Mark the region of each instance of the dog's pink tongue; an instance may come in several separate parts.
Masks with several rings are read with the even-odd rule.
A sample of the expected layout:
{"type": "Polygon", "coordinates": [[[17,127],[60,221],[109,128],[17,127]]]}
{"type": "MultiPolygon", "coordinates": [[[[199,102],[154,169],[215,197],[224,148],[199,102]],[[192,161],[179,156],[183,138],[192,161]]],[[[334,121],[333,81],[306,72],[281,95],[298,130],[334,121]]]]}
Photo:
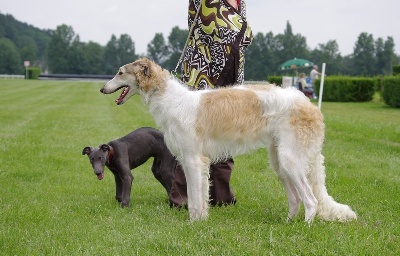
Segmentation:
{"type": "Polygon", "coordinates": [[[124,88],[118,99],[115,100],[116,104],[117,104],[119,105],[122,101],[124,97],[125,97],[129,90],[129,87],[124,87],[124,88]]]}
{"type": "Polygon", "coordinates": [[[104,174],[102,173],[98,175],[97,176],[98,180],[102,180],[104,176],[104,174]]]}

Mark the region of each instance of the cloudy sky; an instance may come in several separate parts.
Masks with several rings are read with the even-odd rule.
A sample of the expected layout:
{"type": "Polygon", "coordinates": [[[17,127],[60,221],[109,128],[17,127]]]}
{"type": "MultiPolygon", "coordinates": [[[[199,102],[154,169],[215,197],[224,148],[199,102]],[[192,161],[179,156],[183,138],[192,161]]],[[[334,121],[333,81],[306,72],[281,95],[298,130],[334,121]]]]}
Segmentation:
{"type": "MultiPolygon", "coordinates": [[[[0,0],[0,13],[5,14],[11,14],[18,20],[42,29],[56,29],[57,25],[65,24],[71,26],[83,42],[93,41],[105,45],[114,33],[117,37],[124,33],[129,34],[135,43],[137,53],[146,53],[147,44],[153,39],[155,33],[162,33],[166,39],[173,27],[187,28],[187,9],[189,0],[148,0],[144,1],[134,0],[65,0],[61,1],[57,0],[0,0]]],[[[400,0],[394,0],[278,0],[274,1],[264,0],[247,0],[247,13],[249,21],[254,33],[260,32],[264,34],[271,31],[276,35],[284,32],[288,20],[295,34],[300,34],[306,37],[308,46],[312,49],[316,48],[320,43],[325,43],[331,40],[336,40],[339,46],[339,51],[344,55],[352,53],[356,41],[361,32],[366,32],[373,35],[374,39],[380,37],[386,40],[388,36],[392,36],[396,45],[395,52],[400,55],[400,31],[398,27],[400,23],[400,0]]]]}

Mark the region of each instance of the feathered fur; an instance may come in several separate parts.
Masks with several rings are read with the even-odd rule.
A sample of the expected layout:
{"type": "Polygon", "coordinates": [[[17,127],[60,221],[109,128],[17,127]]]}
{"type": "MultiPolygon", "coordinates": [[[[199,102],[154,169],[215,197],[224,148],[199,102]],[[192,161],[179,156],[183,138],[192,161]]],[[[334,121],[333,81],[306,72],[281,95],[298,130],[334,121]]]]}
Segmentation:
{"type": "Polygon", "coordinates": [[[305,220],[310,224],[316,215],[325,220],[346,221],[356,219],[356,215],[349,206],[337,203],[328,195],[325,185],[325,174],[324,159],[321,153],[324,140],[324,128],[323,116],[319,109],[313,104],[298,90],[289,88],[285,89],[272,85],[241,85],[217,90],[191,91],[159,66],[148,59],[141,59],[120,68],[119,73],[102,88],[102,92],[108,94],[124,88],[123,93],[116,102],[122,105],[131,95],[138,94],[147,105],[157,124],[164,133],[167,146],[182,164],[187,182],[189,211],[191,220],[208,218],[209,163],[215,162],[262,147],[268,149],[271,167],[276,171],[286,191],[289,203],[288,219],[293,218],[299,211],[301,201],[305,208],[305,220]]]}

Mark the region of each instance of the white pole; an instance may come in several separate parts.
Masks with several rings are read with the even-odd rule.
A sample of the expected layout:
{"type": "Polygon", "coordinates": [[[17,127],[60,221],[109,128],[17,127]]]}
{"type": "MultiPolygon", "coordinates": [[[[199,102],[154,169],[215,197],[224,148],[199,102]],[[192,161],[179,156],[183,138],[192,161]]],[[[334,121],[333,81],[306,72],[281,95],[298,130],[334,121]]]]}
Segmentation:
{"type": "Polygon", "coordinates": [[[25,73],[25,79],[28,79],[28,70],[27,70],[30,65],[30,61],[24,61],[25,73]]]}
{"type": "Polygon", "coordinates": [[[323,91],[324,81],[325,73],[325,69],[326,63],[323,63],[322,68],[321,78],[319,94],[318,103],[318,108],[321,109],[322,99],[323,91]]]}

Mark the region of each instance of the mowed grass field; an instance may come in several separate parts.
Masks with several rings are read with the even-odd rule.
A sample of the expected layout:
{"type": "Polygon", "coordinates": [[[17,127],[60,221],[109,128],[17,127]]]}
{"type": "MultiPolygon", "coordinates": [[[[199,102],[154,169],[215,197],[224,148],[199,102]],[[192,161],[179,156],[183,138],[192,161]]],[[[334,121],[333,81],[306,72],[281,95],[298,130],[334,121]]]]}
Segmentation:
{"type": "Polygon", "coordinates": [[[358,214],[358,220],[350,223],[325,222],[316,219],[310,228],[304,221],[304,209],[291,223],[286,223],[287,203],[285,192],[276,175],[269,167],[264,149],[235,158],[235,168],[232,179],[232,185],[238,200],[235,206],[211,208],[208,221],[190,223],[187,210],[170,209],[166,192],[150,172],[151,160],[135,170],[131,198],[131,208],[122,210],[114,198],[114,180],[110,171],[106,170],[105,179],[97,181],[86,156],[81,155],[84,146],[96,146],[122,136],[139,127],[148,126],[155,127],[155,123],[137,95],[132,98],[124,105],[116,106],[114,102],[118,95],[102,95],[99,91],[103,82],[0,80],[0,255],[400,255],[400,110],[387,107],[378,101],[367,103],[323,103],[322,108],[326,123],[326,143],[324,149],[328,192],[339,202],[350,205],[358,214]]]}

